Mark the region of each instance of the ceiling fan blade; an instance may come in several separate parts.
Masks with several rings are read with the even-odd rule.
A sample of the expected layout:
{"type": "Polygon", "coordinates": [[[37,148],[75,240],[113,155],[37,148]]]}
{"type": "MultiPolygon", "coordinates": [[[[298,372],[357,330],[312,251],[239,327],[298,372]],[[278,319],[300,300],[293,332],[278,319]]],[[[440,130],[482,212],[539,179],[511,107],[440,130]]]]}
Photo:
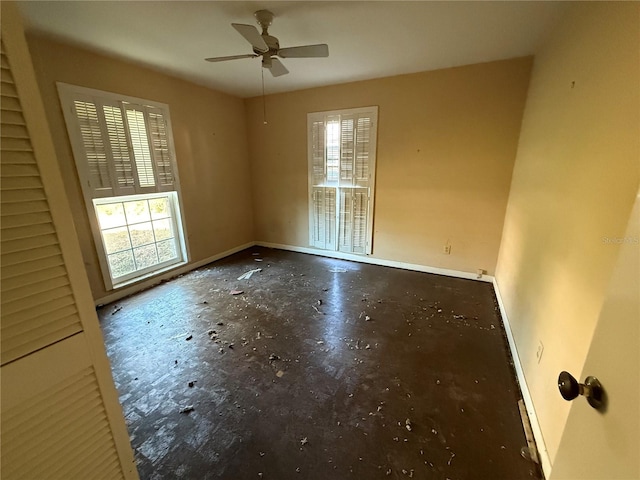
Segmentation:
{"type": "Polygon", "coordinates": [[[265,52],[269,50],[269,48],[255,26],[243,24],[237,24],[233,23],[232,26],[234,28],[257,50],[261,52],[265,52]]]}
{"type": "Polygon", "coordinates": [[[255,54],[243,54],[241,55],[228,56],[220,57],[216,57],[206,58],[205,60],[209,62],[220,62],[224,61],[231,60],[246,58],[253,58],[259,56],[255,54]]]}
{"type": "Polygon", "coordinates": [[[311,45],[292,47],[278,49],[277,55],[283,58],[300,58],[323,57],[329,57],[328,44],[318,44],[316,45],[311,45]]]}
{"type": "Polygon", "coordinates": [[[272,58],[271,61],[271,65],[270,69],[269,69],[273,77],[278,77],[289,73],[289,72],[283,64],[276,58],[272,58]]]}

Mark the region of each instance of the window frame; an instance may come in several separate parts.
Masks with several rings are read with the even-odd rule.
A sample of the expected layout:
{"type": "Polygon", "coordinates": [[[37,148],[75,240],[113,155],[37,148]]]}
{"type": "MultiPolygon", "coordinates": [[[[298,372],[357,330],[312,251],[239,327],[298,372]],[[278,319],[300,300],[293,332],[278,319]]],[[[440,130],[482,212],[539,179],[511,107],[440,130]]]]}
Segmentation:
{"type": "MultiPolygon", "coordinates": [[[[309,238],[309,243],[312,247],[317,248],[356,255],[371,255],[373,250],[373,233],[375,194],[377,149],[378,106],[368,106],[355,108],[307,113],[307,139],[308,181],[309,238]],[[330,117],[338,117],[341,125],[343,116],[353,116],[368,113],[371,120],[368,162],[367,161],[369,178],[367,187],[356,185],[341,185],[341,166],[338,162],[338,180],[330,182],[326,181],[327,175],[327,141],[326,130],[327,122],[330,117]],[[341,202],[341,190],[354,190],[368,188],[368,197],[365,248],[363,253],[340,250],[340,219],[342,212],[339,207],[341,202]],[[335,229],[333,243],[330,247],[319,247],[314,240],[314,189],[320,187],[334,189],[335,215],[335,229]],[[321,185],[315,185],[314,180],[314,161],[313,128],[314,122],[318,122],[321,118],[326,129],[323,138],[324,165],[325,171],[325,182],[321,185]]],[[[338,158],[341,158],[342,140],[341,133],[338,137],[338,158]]]]}
{"type": "MultiPolygon", "coordinates": [[[[149,194],[145,193],[141,194],[120,196],[116,197],[104,197],[94,198],[92,202],[94,209],[94,215],[98,216],[95,208],[99,205],[111,204],[129,202],[140,200],[148,200],[167,197],[169,202],[169,207],[171,211],[170,221],[173,229],[178,233],[181,220],[179,205],[176,205],[177,199],[177,192],[173,191],[166,191],[149,194]]],[[[174,235],[175,240],[178,260],[168,260],[149,267],[144,268],[116,278],[110,277],[116,286],[126,285],[143,278],[147,278],[161,272],[166,271],[172,268],[176,265],[182,265],[185,261],[185,256],[186,246],[182,235],[174,235]]],[[[107,250],[102,233],[104,229],[100,228],[100,223],[98,218],[98,226],[101,244],[105,254],[107,267],[111,271],[109,264],[107,250]]],[[[154,245],[159,241],[153,241],[154,245]]],[[[131,251],[134,248],[132,244],[131,251]]],[[[128,221],[126,226],[129,227],[128,221]]]]}
{"type": "MultiPolygon", "coordinates": [[[[136,283],[179,267],[188,263],[191,257],[187,240],[188,236],[182,208],[183,202],[177,165],[170,112],[167,104],[130,96],[60,82],[56,82],[61,106],[81,188],[102,278],[107,291],[121,288],[136,283]],[[137,191],[124,195],[95,195],[89,181],[88,165],[84,153],[85,149],[83,141],[73,109],[74,101],[83,96],[96,97],[107,103],[127,103],[161,110],[166,124],[166,135],[167,145],[170,153],[173,178],[173,188],[165,188],[159,183],[154,167],[154,175],[157,191],[137,191]],[[123,280],[112,279],[111,273],[94,202],[103,203],[116,203],[122,199],[151,198],[156,195],[163,196],[175,191],[175,200],[172,207],[178,232],[177,245],[181,250],[178,261],[149,272],[144,269],[136,271],[137,275],[131,279],[128,274],[123,280]]],[[[150,149],[152,141],[148,137],[150,149]]],[[[148,130],[147,137],[152,134],[148,130]]],[[[115,168],[110,164],[109,169],[115,168]]]]}

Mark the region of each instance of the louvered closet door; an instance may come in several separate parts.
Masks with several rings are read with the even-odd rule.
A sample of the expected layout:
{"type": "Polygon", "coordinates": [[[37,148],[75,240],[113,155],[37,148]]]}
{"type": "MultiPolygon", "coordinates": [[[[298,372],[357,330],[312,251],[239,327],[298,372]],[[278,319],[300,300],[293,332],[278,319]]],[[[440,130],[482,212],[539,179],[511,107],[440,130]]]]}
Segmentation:
{"type": "Polygon", "coordinates": [[[52,218],[15,85],[3,45],[2,50],[1,125],[0,187],[1,191],[1,282],[2,292],[1,357],[2,365],[81,331],[81,326],[52,218]]]}
{"type": "Polygon", "coordinates": [[[1,96],[0,194],[1,206],[1,381],[1,459],[3,480],[22,479],[135,479],[137,475],[122,413],[117,399],[80,255],[53,150],[21,26],[21,21],[14,4],[2,1],[1,96]]]}
{"type": "Polygon", "coordinates": [[[2,367],[3,388],[10,387],[11,392],[2,392],[2,480],[13,479],[80,479],[122,479],[123,475],[97,379],[83,334],[55,344],[2,367]]]}

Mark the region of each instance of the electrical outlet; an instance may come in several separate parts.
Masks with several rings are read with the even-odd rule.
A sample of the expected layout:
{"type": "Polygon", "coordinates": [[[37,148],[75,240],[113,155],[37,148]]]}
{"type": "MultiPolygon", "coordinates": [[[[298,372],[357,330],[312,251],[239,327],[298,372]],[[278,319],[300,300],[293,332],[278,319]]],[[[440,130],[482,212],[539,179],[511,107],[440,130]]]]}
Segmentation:
{"type": "Polygon", "coordinates": [[[536,357],[539,364],[540,363],[544,349],[544,346],[542,342],[540,341],[539,341],[536,353],[536,357]]]}
{"type": "Polygon", "coordinates": [[[444,245],[443,249],[443,253],[449,255],[451,252],[451,245],[447,245],[449,244],[445,245],[444,245]]]}

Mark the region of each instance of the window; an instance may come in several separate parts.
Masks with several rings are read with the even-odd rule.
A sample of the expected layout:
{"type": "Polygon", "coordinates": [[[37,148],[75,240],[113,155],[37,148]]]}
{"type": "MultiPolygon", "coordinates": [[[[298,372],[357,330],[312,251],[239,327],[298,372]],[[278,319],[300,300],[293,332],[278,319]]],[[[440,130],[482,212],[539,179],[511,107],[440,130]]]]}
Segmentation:
{"type": "Polygon", "coordinates": [[[377,106],[355,109],[308,114],[309,188],[310,244],[318,248],[358,254],[370,254],[372,250],[373,204],[375,177],[377,106]]]}
{"type": "Polygon", "coordinates": [[[57,84],[67,126],[105,281],[107,287],[117,287],[185,262],[187,258],[180,210],[179,193],[168,107],[162,104],[64,84],[57,84]]]}

